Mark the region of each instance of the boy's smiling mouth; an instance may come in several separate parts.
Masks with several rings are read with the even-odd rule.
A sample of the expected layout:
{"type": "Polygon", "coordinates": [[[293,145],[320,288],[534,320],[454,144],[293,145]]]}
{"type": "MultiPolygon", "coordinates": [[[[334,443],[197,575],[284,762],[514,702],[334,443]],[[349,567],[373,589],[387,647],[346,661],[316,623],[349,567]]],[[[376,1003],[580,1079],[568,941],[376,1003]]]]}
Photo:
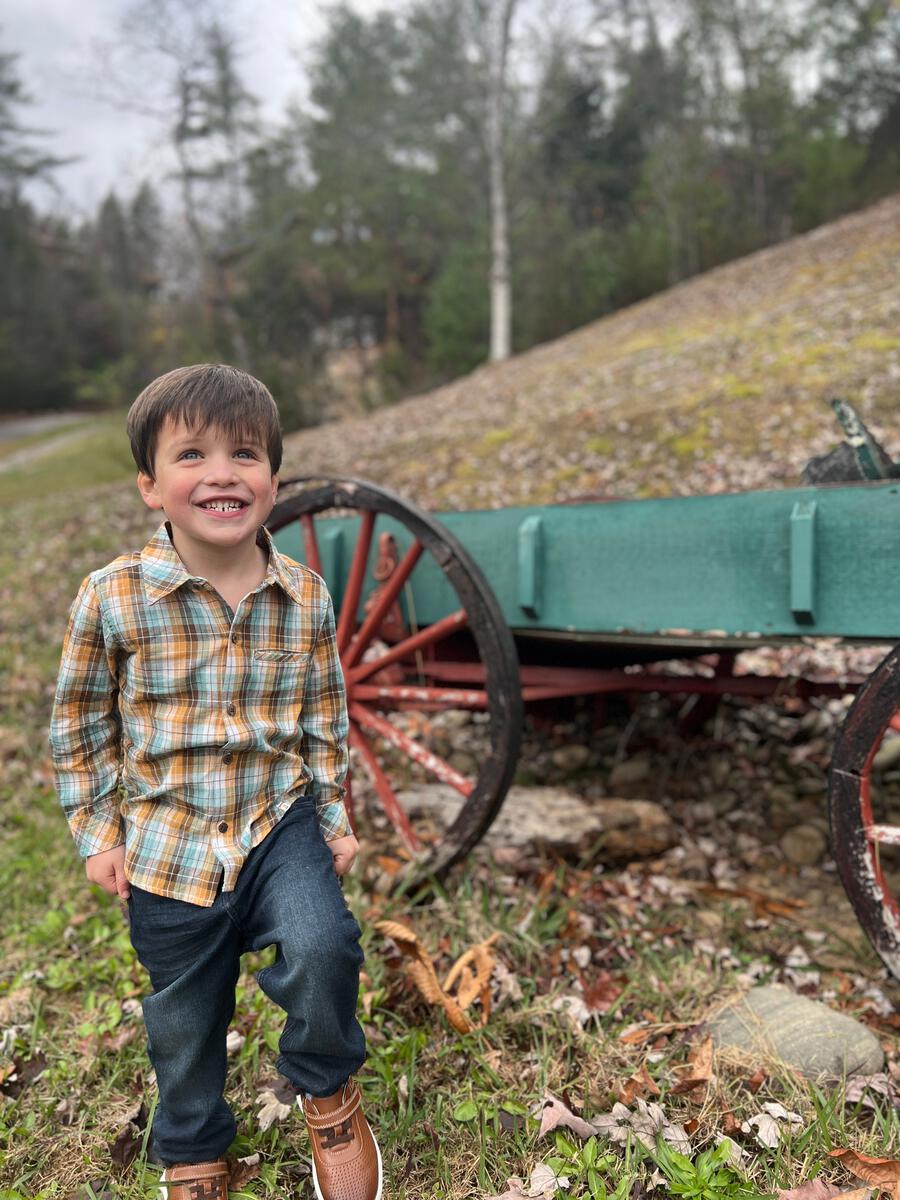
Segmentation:
{"type": "Polygon", "coordinates": [[[197,506],[205,511],[219,513],[231,513],[240,511],[248,506],[248,502],[242,500],[232,499],[215,499],[201,502],[197,506]]]}

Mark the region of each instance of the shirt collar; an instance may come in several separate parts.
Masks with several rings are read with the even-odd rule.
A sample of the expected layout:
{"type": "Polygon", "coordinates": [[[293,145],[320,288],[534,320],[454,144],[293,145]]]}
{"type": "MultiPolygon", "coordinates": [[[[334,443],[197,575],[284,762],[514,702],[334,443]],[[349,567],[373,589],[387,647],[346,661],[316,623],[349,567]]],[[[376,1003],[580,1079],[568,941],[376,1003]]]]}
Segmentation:
{"type": "MultiPolygon", "coordinates": [[[[162,524],[141,552],[141,565],[144,588],[149,604],[155,603],[185,584],[199,581],[199,577],[191,576],[177,553],[171,540],[168,522],[162,524]]],[[[292,576],[282,556],[275,547],[270,534],[264,527],[260,527],[257,536],[257,543],[267,552],[268,566],[261,587],[277,583],[297,604],[303,604],[303,599],[298,584],[292,576]]]]}

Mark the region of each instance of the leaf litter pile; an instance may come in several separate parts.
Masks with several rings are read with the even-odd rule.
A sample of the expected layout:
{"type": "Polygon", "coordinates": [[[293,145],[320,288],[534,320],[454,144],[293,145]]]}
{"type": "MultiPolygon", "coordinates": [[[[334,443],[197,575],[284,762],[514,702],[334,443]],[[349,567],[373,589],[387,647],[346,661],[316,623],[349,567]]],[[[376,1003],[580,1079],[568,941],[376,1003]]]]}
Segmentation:
{"type": "MultiPolygon", "coordinates": [[[[616,797],[660,805],[672,829],[665,848],[633,861],[599,846],[483,843],[440,892],[414,905],[388,895],[401,862],[372,817],[366,854],[346,893],[364,926],[366,955],[359,1008],[371,1051],[361,1083],[385,1154],[387,1194],[397,1198],[690,1197],[900,1197],[898,989],[868,948],[828,861],[823,805],[824,771],[843,703],[741,705],[728,701],[691,736],[680,733],[677,707],[649,696],[599,721],[578,707],[528,725],[517,787],[562,788],[588,804],[616,797]],[[776,1058],[715,1046],[709,1016],[748,987],[771,981],[867,1025],[885,1051],[882,1071],[813,1083],[776,1058]]],[[[428,397],[288,439],[288,466],[370,477],[434,508],[546,502],[594,491],[657,496],[795,483],[802,463],[837,440],[825,399],[835,391],[852,398],[896,457],[899,431],[887,429],[900,373],[898,280],[889,267],[900,205],[895,199],[810,236],[727,268],[428,397]]],[[[0,551],[2,612],[0,895],[4,916],[4,954],[0,969],[0,1195],[9,1200],[136,1200],[152,1190],[160,1168],[148,1159],[148,1128],[157,1093],[144,1049],[139,1003],[147,988],[118,908],[86,885],[52,792],[44,734],[67,607],[83,574],[125,548],[141,546],[155,522],[138,510],[130,484],[5,506],[0,551]],[[26,560],[39,583],[38,599],[20,585],[26,560]]],[[[232,1196],[312,1196],[306,1141],[291,1092],[274,1071],[280,1022],[254,980],[267,952],[247,958],[229,1041],[229,1097],[239,1121],[232,1196]]],[[[852,679],[866,675],[881,652],[819,642],[746,654],[739,670],[852,679]]],[[[475,721],[418,730],[444,754],[477,757],[484,738],[475,721]]]]}

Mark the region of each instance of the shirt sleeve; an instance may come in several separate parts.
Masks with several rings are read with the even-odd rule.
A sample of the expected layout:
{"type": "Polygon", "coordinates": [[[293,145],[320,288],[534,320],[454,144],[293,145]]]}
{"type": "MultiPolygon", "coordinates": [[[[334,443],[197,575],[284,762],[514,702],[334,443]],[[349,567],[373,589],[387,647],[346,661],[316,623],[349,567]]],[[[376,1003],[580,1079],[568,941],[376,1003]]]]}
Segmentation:
{"type": "Polygon", "coordinates": [[[50,724],[50,746],[58,794],[80,855],[85,858],[124,843],[124,825],[120,812],[118,794],[120,771],[120,729],[115,656],[109,653],[104,639],[101,612],[93,581],[89,576],[83,583],[70,612],[50,724]]]}
{"type": "Polygon", "coordinates": [[[312,787],[319,823],[326,841],[348,835],[352,832],[343,798],[348,766],[347,738],[349,729],[344,680],[338,652],[332,603],[329,597],[307,671],[303,705],[300,720],[302,728],[301,751],[304,761],[313,778],[312,787]]]}

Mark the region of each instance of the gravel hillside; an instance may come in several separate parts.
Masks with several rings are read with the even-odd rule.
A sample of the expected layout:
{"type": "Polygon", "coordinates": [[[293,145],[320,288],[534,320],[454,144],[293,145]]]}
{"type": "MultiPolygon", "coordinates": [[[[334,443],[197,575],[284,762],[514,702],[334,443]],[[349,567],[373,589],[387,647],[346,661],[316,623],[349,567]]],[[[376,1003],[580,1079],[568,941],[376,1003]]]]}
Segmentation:
{"type": "Polygon", "coordinates": [[[285,475],[315,471],[351,474],[381,482],[434,509],[474,508],[560,500],[582,495],[655,496],[795,485],[805,460],[841,440],[827,398],[837,395],[853,400],[896,458],[900,456],[900,194],[862,212],[720,268],[499,365],[488,366],[435,391],[370,414],[297,434],[288,439],[285,475]]]}

